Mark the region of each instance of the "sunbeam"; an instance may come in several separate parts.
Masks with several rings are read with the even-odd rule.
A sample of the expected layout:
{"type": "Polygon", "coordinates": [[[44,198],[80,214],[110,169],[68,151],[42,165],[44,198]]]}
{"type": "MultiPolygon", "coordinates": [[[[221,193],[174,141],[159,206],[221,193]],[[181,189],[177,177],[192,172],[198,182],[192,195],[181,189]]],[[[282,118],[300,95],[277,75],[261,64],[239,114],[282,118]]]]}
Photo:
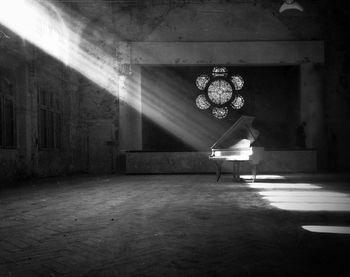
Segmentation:
{"type": "MultiPolygon", "coordinates": [[[[198,113],[194,116],[186,112],[188,105],[194,106],[194,104],[185,102],[177,96],[171,94],[171,90],[158,93],[156,98],[146,92],[155,91],[154,85],[150,84],[144,88],[142,99],[142,106],[133,100],[133,94],[137,91],[134,87],[132,76],[118,76],[118,62],[114,55],[105,51],[82,36],[82,29],[88,24],[84,18],[76,18],[62,8],[49,1],[20,0],[16,1],[10,0],[0,0],[0,23],[45,52],[72,68],[90,80],[116,97],[120,94],[128,105],[144,115],[169,132],[195,149],[205,149],[208,145],[204,141],[215,140],[212,130],[216,128],[218,124],[207,123],[205,127],[201,122],[205,122],[205,115],[198,113]],[[124,86],[128,77],[130,85],[124,86]],[[118,84],[119,80],[123,84],[118,84]]],[[[118,40],[116,34],[106,34],[105,40],[118,40]]]]}
{"type": "Polygon", "coordinates": [[[0,22],[5,26],[23,38],[53,57],[74,69],[96,84],[114,94],[117,82],[116,74],[113,65],[114,59],[102,50],[81,37],[79,34],[84,23],[72,18],[70,15],[48,1],[20,0],[16,1],[6,0],[0,1],[0,22]]]}

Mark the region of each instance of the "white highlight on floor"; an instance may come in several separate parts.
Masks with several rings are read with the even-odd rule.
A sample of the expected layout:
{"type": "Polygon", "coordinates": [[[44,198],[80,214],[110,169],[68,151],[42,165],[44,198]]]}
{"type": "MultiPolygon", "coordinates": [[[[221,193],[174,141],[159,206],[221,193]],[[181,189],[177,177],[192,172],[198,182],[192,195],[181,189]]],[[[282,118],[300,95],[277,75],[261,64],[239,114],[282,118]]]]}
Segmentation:
{"type": "Polygon", "coordinates": [[[320,189],[321,187],[319,186],[306,183],[264,183],[258,182],[260,183],[248,183],[248,185],[250,188],[259,189],[304,189],[320,189]]]}
{"type": "Polygon", "coordinates": [[[301,203],[310,204],[319,203],[323,203],[327,204],[330,203],[334,204],[334,203],[338,204],[342,203],[343,204],[349,204],[350,206],[350,198],[344,197],[325,197],[315,196],[303,197],[283,196],[274,196],[270,197],[262,197],[265,199],[271,202],[272,203],[301,203]]]}
{"type": "Polygon", "coordinates": [[[347,194],[339,192],[325,191],[299,191],[273,190],[271,191],[262,191],[258,193],[262,196],[266,196],[271,197],[271,196],[290,197],[315,197],[319,198],[320,197],[324,198],[339,197],[346,197],[350,199],[347,194]]]}
{"type": "Polygon", "coordinates": [[[322,203],[324,202],[315,203],[293,202],[294,203],[288,202],[283,203],[281,202],[271,202],[270,205],[283,210],[302,211],[341,211],[346,212],[350,211],[350,202],[346,203],[322,203]]]}
{"type": "Polygon", "coordinates": [[[310,190],[305,191],[299,190],[295,191],[285,190],[270,190],[268,191],[260,191],[259,193],[264,199],[269,201],[271,205],[280,209],[286,210],[303,211],[350,211],[350,199],[349,195],[340,192],[324,191],[317,190],[309,191],[310,190]]]}
{"type": "Polygon", "coordinates": [[[301,227],[306,230],[312,232],[321,233],[325,233],[342,234],[350,234],[350,227],[346,226],[331,226],[313,225],[305,225],[301,227]]]}
{"type": "Polygon", "coordinates": [[[271,206],[284,210],[301,211],[350,211],[350,195],[342,192],[336,192],[322,189],[323,186],[306,183],[292,183],[276,182],[278,183],[270,182],[255,183],[248,183],[249,188],[258,189],[258,193],[263,199],[268,201],[271,206]]]}
{"type": "MultiPolygon", "coordinates": [[[[279,175],[257,175],[256,178],[256,180],[266,180],[264,179],[276,180],[281,179],[279,180],[286,179],[286,177],[279,175]]],[[[239,176],[243,179],[251,179],[254,177],[251,175],[241,175],[239,176]]]]}

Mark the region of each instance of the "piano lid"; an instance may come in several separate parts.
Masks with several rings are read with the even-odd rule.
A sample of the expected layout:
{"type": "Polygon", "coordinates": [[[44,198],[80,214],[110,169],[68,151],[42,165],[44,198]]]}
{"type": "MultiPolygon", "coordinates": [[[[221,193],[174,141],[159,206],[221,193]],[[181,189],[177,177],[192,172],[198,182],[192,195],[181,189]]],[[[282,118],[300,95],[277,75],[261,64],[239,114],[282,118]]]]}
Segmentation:
{"type": "Polygon", "coordinates": [[[251,145],[257,138],[259,134],[257,130],[252,127],[252,123],[256,117],[250,116],[242,116],[214,143],[211,149],[229,149],[240,148],[244,145],[246,146],[249,140],[251,145]]]}

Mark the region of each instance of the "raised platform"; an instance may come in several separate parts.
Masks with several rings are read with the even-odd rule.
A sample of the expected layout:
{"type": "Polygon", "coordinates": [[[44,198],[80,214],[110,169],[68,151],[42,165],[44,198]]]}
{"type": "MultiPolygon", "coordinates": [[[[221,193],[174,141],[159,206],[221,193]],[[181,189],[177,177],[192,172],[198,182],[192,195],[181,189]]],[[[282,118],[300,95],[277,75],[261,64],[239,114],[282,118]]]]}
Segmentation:
{"type": "MultiPolygon", "coordinates": [[[[151,173],[215,173],[215,162],[208,160],[209,152],[155,152],[131,151],[126,153],[126,174],[151,173]]],[[[317,150],[289,150],[277,151],[267,150],[264,154],[264,159],[258,167],[258,172],[262,173],[281,172],[289,173],[298,172],[317,172],[317,150]]],[[[241,173],[247,173],[251,172],[248,163],[243,162],[241,168],[241,173]]],[[[232,172],[231,164],[226,162],[223,166],[223,172],[232,172]]]]}

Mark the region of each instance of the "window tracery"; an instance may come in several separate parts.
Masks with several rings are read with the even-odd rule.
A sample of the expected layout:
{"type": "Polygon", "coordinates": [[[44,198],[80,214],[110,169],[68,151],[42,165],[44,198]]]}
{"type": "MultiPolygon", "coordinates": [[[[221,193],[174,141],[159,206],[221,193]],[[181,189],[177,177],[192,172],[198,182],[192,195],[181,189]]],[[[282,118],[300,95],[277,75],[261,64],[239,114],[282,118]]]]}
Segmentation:
{"type": "Polygon", "coordinates": [[[196,82],[196,87],[203,92],[197,96],[196,101],[196,105],[199,109],[204,110],[208,109],[212,106],[212,115],[218,119],[225,118],[228,114],[229,110],[228,108],[230,105],[232,109],[237,110],[241,109],[244,105],[245,101],[243,96],[236,91],[242,90],[244,83],[243,78],[239,75],[234,75],[228,76],[228,71],[226,67],[214,67],[212,71],[212,77],[210,77],[206,74],[202,74],[197,77],[196,82]]]}

